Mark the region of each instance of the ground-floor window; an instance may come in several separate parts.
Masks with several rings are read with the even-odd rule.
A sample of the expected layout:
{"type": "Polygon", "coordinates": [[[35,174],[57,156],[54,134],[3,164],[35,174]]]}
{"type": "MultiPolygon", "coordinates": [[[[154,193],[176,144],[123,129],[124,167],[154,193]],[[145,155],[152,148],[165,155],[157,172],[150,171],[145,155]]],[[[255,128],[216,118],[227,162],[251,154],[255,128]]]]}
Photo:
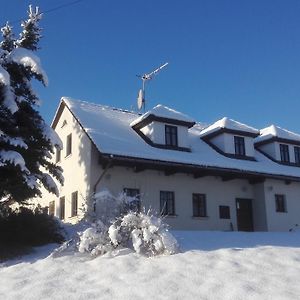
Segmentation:
{"type": "Polygon", "coordinates": [[[124,188],[124,192],[128,198],[129,197],[130,197],[130,201],[128,204],[128,209],[132,211],[139,212],[141,208],[140,199],[140,190],[135,188],[124,188]]]}
{"type": "Polygon", "coordinates": [[[65,219],[65,197],[61,197],[60,200],[59,217],[61,220],[65,219]]]}
{"type": "Polygon", "coordinates": [[[193,193],[193,216],[196,217],[207,217],[206,199],[206,195],[204,194],[193,193]]]}
{"type": "Polygon", "coordinates": [[[161,215],[175,215],[175,199],[174,192],[170,191],[160,191],[160,209],[161,215]]]}
{"type": "Polygon", "coordinates": [[[279,194],[275,194],[275,198],[276,212],[287,212],[286,202],[285,195],[279,194]]]}
{"type": "Polygon", "coordinates": [[[228,206],[220,205],[219,208],[219,215],[220,219],[230,219],[230,207],[228,206]]]}
{"type": "Polygon", "coordinates": [[[55,214],[55,201],[50,201],[49,204],[49,215],[50,215],[54,216],[55,214]]]}
{"type": "Polygon", "coordinates": [[[78,212],[78,192],[76,191],[77,192],[73,192],[71,196],[71,217],[77,216],[78,212]]]}

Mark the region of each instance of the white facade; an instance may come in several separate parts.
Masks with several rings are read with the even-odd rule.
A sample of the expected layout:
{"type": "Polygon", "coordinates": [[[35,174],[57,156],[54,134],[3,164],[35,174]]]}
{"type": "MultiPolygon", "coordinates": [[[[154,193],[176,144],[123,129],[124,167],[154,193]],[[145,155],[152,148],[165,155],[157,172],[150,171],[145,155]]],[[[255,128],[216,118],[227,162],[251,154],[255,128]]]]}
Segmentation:
{"type": "MultiPolygon", "coordinates": [[[[126,188],[139,189],[141,204],[146,210],[150,209],[159,214],[162,209],[161,205],[160,192],[165,191],[173,192],[175,209],[173,216],[166,216],[166,221],[173,229],[190,230],[239,230],[241,219],[238,198],[251,204],[251,222],[255,231],[286,231],[300,223],[300,171],[299,175],[299,181],[287,179],[271,179],[271,175],[261,175],[265,179],[260,181],[253,181],[248,178],[237,177],[228,171],[229,176],[225,176],[227,171],[205,173],[193,174],[190,170],[186,172],[182,170],[169,173],[151,166],[137,169],[136,162],[142,159],[132,160],[125,166],[120,164],[115,153],[109,155],[100,151],[101,146],[92,139],[89,132],[95,132],[90,128],[84,128],[75,114],[77,109],[72,112],[65,103],[58,112],[53,126],[63,142],[64,148],[61,154],[61,159],[58,163],[64,170],[65,183],[59,190],[59,199],[44,191],[41,205],[48,206],[50,201],[55,200],[55,215],[60,216],[60,198],[65,196],[65,212],[64,221],[73,223],[78,221],[82,216],[80,209],[86,203],[89,210],[93,210],[92,194],[106,188],[116,195],[126,188]],[[194,216],[193,194],[205,195],[206,205],[206,211],[205,216],[194,216]],[[71,194],[78,191],[78,215],[72,217],[71,194]],[[276,195],[283,196],[285,207],[278,208],[284,211],[277,211],[276,195]],[[72,134],[72,143],[71,154],[66,156],[67,137],[72,134]],[[220,218],[220,206],[228,209],[230,215],[225,218],[220,218]],[[105,164],[103,158],[106,154],[107,160],[105,164]]],[[[140,130],[155,143],[164,145],[165,139],[164,122],[153,122],[140,130]]],[[[233,134],[224,133],[212,139],[214,144],[225,152],[234,154],[234,145],[233,134]]],[[[179,146],[198,150],[195,146],[191,147],[188,128],[178,125],[178,140],[179,146]]],[[[255,151],[253,145],[253,138],[245,136],[246,156],[255,156],[255,151]]],[[[171,155],[180,151],[161,149],[171,155]]],[[[203,143],[199,137],[193,135],[193,140],[203,143]]],[[[268,160],[266,165],[273,166],[276,162],[268,160]]],[[[237,159],[225,158],[230,162],[235,163],[237,159]]],[[[260,162],[246,162],[255,166],[260,162]]],[[[193,153],[183,153],[182,155],[193,155],[193,153]]],[[[152,147],[143,142],[144,147],[152,147]]],[[[122,136],[122,141],[126,140],[126,136],[122,136]]],[[[221,155],[216,153],[212,150],[213,155],[221,155]]],[[[105,131],[105,135],[109,135],[109,132],[105,131]]],[[[142,140],[137,134],[136,138],[142,140]]],[[[273,149],[276,156],[275,145],[273,149]]]]}

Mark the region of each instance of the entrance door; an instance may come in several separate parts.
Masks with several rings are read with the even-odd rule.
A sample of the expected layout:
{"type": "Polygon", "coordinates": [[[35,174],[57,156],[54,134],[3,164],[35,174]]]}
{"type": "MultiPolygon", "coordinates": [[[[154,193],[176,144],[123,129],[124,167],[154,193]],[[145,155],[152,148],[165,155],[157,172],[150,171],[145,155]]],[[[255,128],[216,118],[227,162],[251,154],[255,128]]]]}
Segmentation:
{"type": "Polygon", "coordinates": [[[252,200],[250,199],[246,199],[238,198],[236,199],[237,219],[237,223],[238,231],[253,231],[253,224],[252,205],[252,200]]]}

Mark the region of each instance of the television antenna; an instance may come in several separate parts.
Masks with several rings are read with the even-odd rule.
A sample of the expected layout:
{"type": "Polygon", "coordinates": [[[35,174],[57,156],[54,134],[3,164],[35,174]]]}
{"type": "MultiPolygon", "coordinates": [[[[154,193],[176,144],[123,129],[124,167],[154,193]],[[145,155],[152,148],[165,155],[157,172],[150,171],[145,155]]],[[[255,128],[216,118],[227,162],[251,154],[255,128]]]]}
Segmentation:
{"type": "Polygon", "coordinates": [[[137,75],[142,81],[142,89],[139,90],[137,101],[137,106],[140,111],[143,107],[145,112],[145,83],[149,80],[153,79],[154,76],[162,69],[168,65],[168,62],[165,63],[153,71],[147,74],[141,75],[137,75]]]}

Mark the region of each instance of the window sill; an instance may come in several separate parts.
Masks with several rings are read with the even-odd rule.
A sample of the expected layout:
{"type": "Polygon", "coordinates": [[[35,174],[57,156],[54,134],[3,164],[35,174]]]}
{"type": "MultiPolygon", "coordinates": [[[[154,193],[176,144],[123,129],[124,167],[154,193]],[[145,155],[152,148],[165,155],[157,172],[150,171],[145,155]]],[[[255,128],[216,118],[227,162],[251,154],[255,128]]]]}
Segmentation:
{"type": "Polygon", "coordinates": [[[65,155],[65,159],[66,159],[72,156],[72,152],[70,155],[69,153],[66,157],[65,155]]]}
{"type": "Polygon", "coordinates": [[[175,218],[179,216],[177,215],[162,215],[162,217],[171,218],[175,218]]]}
{"type": "Polygon", "coordinates": [[[190,218],[195,219],[197,219],[202,220],[203,218],[203,220],[208,219],[209,219],[209,216],[193,216],[190,218]]]}

